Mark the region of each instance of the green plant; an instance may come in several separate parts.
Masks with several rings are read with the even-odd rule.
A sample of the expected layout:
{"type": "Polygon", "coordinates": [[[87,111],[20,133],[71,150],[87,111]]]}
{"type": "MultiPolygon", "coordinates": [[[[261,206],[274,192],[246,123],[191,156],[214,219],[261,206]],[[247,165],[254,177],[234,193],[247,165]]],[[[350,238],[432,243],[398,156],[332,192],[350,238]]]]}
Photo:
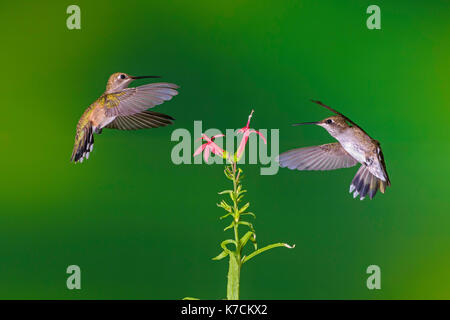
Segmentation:
{"type": "Polygon", "coordinates": [[[228,195],[230,203],[224,199],[217,205],[225,210],[227,213],[219,218],[224,219],[231,218],[231,222],[223,231],[232,230],[234,236],[221,242],[222,252],[212,260],[221,260],[228,257],[229,261],[227,292],[227,300],[239,300],[239,293],[241,269],[243,265],[256,256],[268,250],[278,247],[294,248],[295,246],[291,246],[285,243],[275,243],[258,249],[255,228],[251,222],[244,220],[244,218],[249,217],[257,218],[254,213],[248,211],[250,205],[249,201],[244,203],[244,196],[247,190],[244,190],[241,182],[243,177],[241,168],[238,168],[237,163],[241,158],[250,134],[255,133],[259,134],[266,144],[265,138],[260,132],[250,129],[249,126],[253,111],[251,112],[246,126],[237,132],[242,133],[243,137],[237,151],[232,156],[227,152],[214,143],[215,139],[224,135],[218,135],[210,138],[203,134],[201,138],[207,142],[197,149],[193,156],[203,153],[206,162],[211,152],[224,158],[227,162],[224,172],[225,175],[232,183],[233,188],[218,193],[221,195],[228,195]],[[250,241],[253,245],[253,251],[247,255],[243,255],[243,250],[250,241]],[[247,230],[241,237],[239,227],[243,227],[247,230]]]}

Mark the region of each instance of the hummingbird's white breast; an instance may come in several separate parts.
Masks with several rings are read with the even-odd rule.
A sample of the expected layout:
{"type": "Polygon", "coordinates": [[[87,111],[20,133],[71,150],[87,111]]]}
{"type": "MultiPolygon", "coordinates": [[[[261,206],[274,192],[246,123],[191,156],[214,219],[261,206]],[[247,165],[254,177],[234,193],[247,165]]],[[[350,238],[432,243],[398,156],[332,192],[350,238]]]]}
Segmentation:
{"type": "Polygon", "coordinates": [[[352,131],[352,128],[348,128],[335,137],[340,143],[345,150],[355,159],[359,162],[363,164],[366,160],[366,155],[369,151],[365,146],[352,131]]]}
{"type": "Polygon", "coordinates": [[[354,127],[350,127],[344,131],[335,138],[339,141],[343,148],[355,159],[360,163],[367,166],[370,172],[378,178],[386,182],[386,179],[379,158],[380,148],[375,146],[371,138],[366,134],[358,129],[354,127]]]}

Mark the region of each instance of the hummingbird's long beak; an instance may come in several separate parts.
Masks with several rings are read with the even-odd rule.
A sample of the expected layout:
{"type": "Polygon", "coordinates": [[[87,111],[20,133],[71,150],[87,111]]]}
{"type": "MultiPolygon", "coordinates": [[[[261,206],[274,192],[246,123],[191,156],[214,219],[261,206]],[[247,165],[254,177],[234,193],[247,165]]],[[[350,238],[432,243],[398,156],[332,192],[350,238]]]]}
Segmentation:
{"type": "Polygon", "coordinates": [[[316,125],[320,122],[303,122],[305,123],[300,123],[292,124],[292,126],[307,125],[316,125]]]}
{"type": "Polygon", "coordinates": [[[152,78],[161,78],[161,76],[134,76],[136,77],[131,76],[131,78],[135,80],[135,79],[139,79],[152,78]]]}

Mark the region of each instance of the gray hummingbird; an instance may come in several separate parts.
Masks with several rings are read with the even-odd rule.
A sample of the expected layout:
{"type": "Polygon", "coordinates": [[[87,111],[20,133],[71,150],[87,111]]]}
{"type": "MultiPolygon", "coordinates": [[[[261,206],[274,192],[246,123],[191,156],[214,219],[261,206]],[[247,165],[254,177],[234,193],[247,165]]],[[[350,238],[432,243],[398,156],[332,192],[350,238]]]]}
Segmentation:
{"type": "Polygon", "coordinates": [[[359,194],[362,201],[368,194],[371,200],[379,190],[384,194],[386,186],[390,186],[390,181],[386,169],[384,158],[380,144],[377,140],[372,139],[362,128],[345,116],[337,111],[319,101],[311,100],[311,101],[324,107],[336,114],[323,120],[316,122],[299,123],[294,125],[314,124],[325,128],[338,142],[290,150],[279,155],[278,160],[281,167],[286,167],[292,170],[331,170],[352,167],[359,163],[361,165],[351,183],[349,192],[352,193],[355,199],[359,194]]]}
{"type": "Polygon", "coordinates": [[[90,153],[93,149],[94,140],[93,133],[100,134],[103,128],[125,130],[133,130],[166,126],[173,123],[174,119],[170,116],[160,113],[147,110],[148,109],[172,99],[172,97],[178,94],[177,90],[178,86],[171,83],[153,83],[135,87],[128,88],[128,85],[135,80],[147,78],[159,78],[159,76],[131,76],[125,73],[118,72],[111,75],[108,80],[105,92],[85,110],[77,125],[75,141],[71,159],[76,163],[88,158],[90,153]]]}

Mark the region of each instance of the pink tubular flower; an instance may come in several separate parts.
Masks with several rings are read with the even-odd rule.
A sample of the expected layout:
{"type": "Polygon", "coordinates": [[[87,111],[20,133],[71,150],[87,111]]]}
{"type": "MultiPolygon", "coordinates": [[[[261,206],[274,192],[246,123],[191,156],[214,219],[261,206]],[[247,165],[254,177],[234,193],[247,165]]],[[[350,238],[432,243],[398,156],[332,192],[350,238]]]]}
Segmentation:
{"type": "Polygon", "coordinates": [[[266,145],[266,139],[263,135],[263,134],[258,131],[249,128],[250,122],[254,111],[253,109],[250,115],[249,114],[247,125],[244,127],[238,130],[238,133],[242,133],[243,137],[241,141],[236,154],[237,159],[238,161],[241,157],[247,143],[249,135],[252,133],[257,133],[263,140],[266,145]]]}
{"type": "Polygon", "coordinates": [[[216,135],[210,138],[205,134],[202,134],[201,138],[199,139],[206,140],[207,142],[203,144],[197,149],[193,155],[194,157],[198,155],[203,152],[205,152],[203,154],[205,162],[207,162],[210,154],[211,152],[224,158],[224,153],[226,152],[215,143],[213,142],[216,138],[225,136],[222,134],[216,135]]]}

